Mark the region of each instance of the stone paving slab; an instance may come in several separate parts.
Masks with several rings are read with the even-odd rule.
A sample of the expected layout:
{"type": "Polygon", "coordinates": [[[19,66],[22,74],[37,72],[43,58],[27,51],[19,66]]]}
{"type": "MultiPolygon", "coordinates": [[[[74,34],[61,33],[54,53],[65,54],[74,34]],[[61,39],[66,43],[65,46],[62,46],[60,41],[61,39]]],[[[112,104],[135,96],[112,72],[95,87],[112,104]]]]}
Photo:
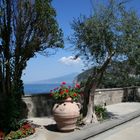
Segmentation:
{"type": "Polygon", "coordinates": [[[56,127],[56,123],[53,119],[53,117],[47,118],[49,117],[41,117],[37,118],[38,117],[34,118],[29,118],[28,120],[37,125],[40,126],[40,131],[41,129],[40,133],[41,133],[43,137],[40,139],[38,140],[53,140],[57,139],[56,140],[61,137],[63,137],[70,134],[72,132],[62,133],[64,132],[59,132],[56,127]]]}
{"type": "Polygon", "coordinates": [[[106,106],[108,112],[110,112],[119,117],[120,116],[125,115],[129,113],[131,113],[135,111],[140,110],[140,103],[134,102],[124,102],[122,103],[114,104],[106,106]]]}
{"type": "MultiPolygon", "coordinates": [[[[88,137],[93,137],[93,136],[119,125],[125,123],[125,122],[137,117],[140,116],[140,103],[120,103],[118,104],[110,105],[106,107],[109,112],[113,115],[113,119],[105,122],[106,123],[96,124],[92,124],[85,127],[81,130],[76,130],[73,132],[66,133],[58,132],[56,128],[55,121],[52,119],[54,118],[32,118],[28,119],[31,120],[36,124],[41,125],[46,136],[46,140],[82,140],[90,138],[88,137]]],[[[112,140],[110,139],[104,139],[107,140],[112,140]]],[[[111,139],[114,140],[118,140],[116,139],[111,139]]],[[[124,140],[126,139],[121,139],[124,140]]],[[[45,140],[44,138],[43,140],[45,140]]],[[[119,140],[121,140],[120,138],[119,140]]]]}
{"type": "MultiPolygon", "coordinates": [[[[109,130],[115,127],[123,124],[135,118],[140,116],[140,111],[135,111],[137,112],[134,112],[130,114],[125,115],[119,118],[114,119],[104,122],[100,124],[93,124],[89,125],[86,129],[83,129],[78,132],[77,131],[73,133],[72,134],[67,136],[68,137],[63,137],[64,140],[84,140],[94,136],[99,135],[104,132],[109,130]]],[[[62,138],[58,139],[56,140],[62,140],[60,139],[62,138]]],[[[94,140],[94,138],[92,139],[94,140]]]]}
{"type": "Polygon", "coordinates": [[[103,133],[94,137],[92,137],[86,140],[140,140],[140,117],[137,118],[132,120],[124,124],[111,129],[110,130],[103,133]]]}

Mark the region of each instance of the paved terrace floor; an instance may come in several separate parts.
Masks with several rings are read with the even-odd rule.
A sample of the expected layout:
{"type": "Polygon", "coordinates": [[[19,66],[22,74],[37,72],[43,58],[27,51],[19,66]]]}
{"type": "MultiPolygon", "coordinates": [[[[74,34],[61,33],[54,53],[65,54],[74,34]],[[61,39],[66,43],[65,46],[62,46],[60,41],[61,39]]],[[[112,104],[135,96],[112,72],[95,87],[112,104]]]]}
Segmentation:
{"type": "Polygon", "coordinates": [[[140,140],[140,117],[139,117],[135,119],[126,123],[126,124],[121,125],[107,131],[101,134],[94,137],[89,138],[86,140],[140,140]]]}
{"type": "MultiPolygon", "coordinates": [[[[93,137],[89,138],[86,139],[89,140],[140,140],[140,117],[137,118],[116,127],[102,133],[93,137]]],[[[72,135],[73,135],[73,132],[66,133],[58,132],[56,129],[55,120],[54,122],[53,118],[31,118],[28,120],[32,120],[34,124],[41,125],[42,127],[42,129],[40,131],[41,134],[39,140],[59,140],[57,139],[65,140],[72,135]]],[[[110,114],[112,114],[113,118],[117,119],[118,118],[123,117],[123,116],[134,112],[138,110],[140,110],[140,103],[120,103],[118,104],[110,105],[106,106],[107,109],[110,114]]],[[[79,133],[80,135],[80,130],[75,130],[78,136],[79,133]]],[[[87,133],[89,128],[87,125],[85,131],[87,131],[87,133]]],[[[85,140],[81,138],[83,137],[74,140],[85,140]]]]}

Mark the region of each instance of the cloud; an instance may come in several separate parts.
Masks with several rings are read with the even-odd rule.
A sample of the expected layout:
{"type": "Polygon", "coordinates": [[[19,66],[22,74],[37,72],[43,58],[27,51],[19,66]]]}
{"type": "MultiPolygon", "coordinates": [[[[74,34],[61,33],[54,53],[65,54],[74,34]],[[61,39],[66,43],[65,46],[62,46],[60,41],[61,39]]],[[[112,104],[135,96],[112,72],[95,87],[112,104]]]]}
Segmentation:
{"type": "Polygon", "coordinates": [[[59,63],[60,62],[63,64],[68,65],[72,65],[81,64],[81,59],[79,57],[76,59],[74,59],[74,56],[71,56],[67,57],[63,57],[59,59],[59,63]]]}

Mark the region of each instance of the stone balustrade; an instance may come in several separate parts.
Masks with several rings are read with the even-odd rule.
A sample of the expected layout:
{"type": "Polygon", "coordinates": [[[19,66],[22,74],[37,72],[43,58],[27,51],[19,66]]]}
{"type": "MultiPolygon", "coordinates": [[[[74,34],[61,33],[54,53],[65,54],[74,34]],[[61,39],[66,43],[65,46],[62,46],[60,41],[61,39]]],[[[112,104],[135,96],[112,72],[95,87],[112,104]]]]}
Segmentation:
{"type": "MultiPolygon", "coordinates": [[[[129,87],[125,88],[121,88],[103,89],[97,89],[95,95],[95,100],[94,100],[96,105],[105,105],[114,104],[122,102],[139,102],[140,100],[140,87],[129,87]]],[[[28,117],[48,117],[52,115],[52,113],[51,111],[54,104],[54,99],[53,101],[49,94],[45,93],[47,94],[38,94],[28,96],[24,96],[23,99],[23,100],[26,104],[28,111],[28,117]]]]}

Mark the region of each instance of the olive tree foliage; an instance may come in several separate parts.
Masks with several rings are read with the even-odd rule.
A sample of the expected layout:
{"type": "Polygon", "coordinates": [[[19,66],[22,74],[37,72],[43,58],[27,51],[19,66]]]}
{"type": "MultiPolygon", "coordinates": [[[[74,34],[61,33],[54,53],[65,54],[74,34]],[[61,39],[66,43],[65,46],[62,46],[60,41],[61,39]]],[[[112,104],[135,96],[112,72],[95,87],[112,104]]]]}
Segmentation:
{"type": "Polygon", "coordinates": [[[104,75],[99,88],[119,88],[134,86],[140,86],[140,75],[138,74],[139,68],[138,70],[139,66],[139,65],[133,63],[132,65],[131,65],[129,60],[125,60],[127,61],[117,62],[111,62],[111,63],[107,69],[104,75]]]}
{"type": "Polygon", "coordinates": [[[75,46],[75,51],[77,51],[77,57],[79,56],[84,59],[85,65],[91,68],[94,67],[90,73],[86,82],[84,86],[84,99],[83,108],[82,112],[85,117],[83,120],[84,123],[89,123],[97,120],[94,111],[94,96],[96,88],[98,87],[107,68],[112,61],[118,61],[133,58],[133,50],[138,49],[140,44],[140,20],[135,11],[131,10],[127,10],[125,6],[125,2],[122,1],[118,3],[119,2],[115,0],[111,0],[105,5],[98,5],[94,10],[93,14],[88,17],[86,16],[82,16],[74,20],[72,24],[73,34],[70,38],[70,42],[75,46]]]}
{"type": "Polygon", "coordinates": [[[4,122],[2,122],[4,115],[9,112],[13,115],[7,115],[13,117],[12,123],[14,122],[19,114],[18,109],[20,106],[20,102],[21,96],[23,92],[23,84],[21,78],[23,70],[25,69],[30,58],[34,57],[36,53],[40,53],[48,55],[50,51],[50,49],[61,48],[63,47],[62,32],[57,23],[56,18],[56,13],[54,8],[52,7],[51,0],[0,0],[0,100],[9,101],[12,105],[7,106],[7,112],[2,111],[6,109],[0,105],[0,120],[0,128],[3,126],[4,122]],[[15,109],[16,107],[16,111],[12,111],[15,109]]]}

